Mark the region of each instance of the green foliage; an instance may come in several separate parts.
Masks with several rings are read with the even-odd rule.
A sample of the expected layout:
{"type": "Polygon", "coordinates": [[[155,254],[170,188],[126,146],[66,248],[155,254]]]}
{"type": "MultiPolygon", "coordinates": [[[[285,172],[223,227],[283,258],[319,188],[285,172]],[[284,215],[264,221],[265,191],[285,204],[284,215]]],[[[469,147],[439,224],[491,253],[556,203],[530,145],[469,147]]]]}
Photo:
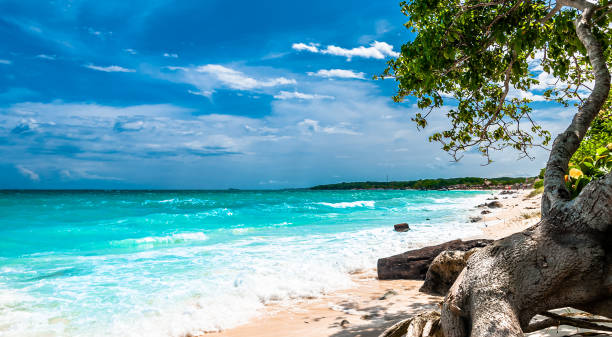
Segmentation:
{"type": "MultiPolygon", "coordinates": [[[[485,178],[472,177],[465,177],[465,178],[435,179],[425,179],[413,181],[374,182],[345,182],[337,184],[321,185],[310,188],[316,190],[340,190],[363,189],[423,189],[427,190],[432,189],[439,189],[451,186],[462,185],[470,186],[483,185],[485,182],[485,178]]],[[[510,185],[520,183],[524,183],[526,179],[533,179],[531,178],[516,178],[503,177],[499,178],[486,178],[492,185],[510,185]]]]}
{"type": "Polygon", "coordinates": [[[539,189],[537,188],[543,187],[544,182],[541,178],[540,180],[535,181],[533,185],[534,190],[535,189],[539,189]]]}
{"type": "Polygon", "coordinates": [[[547,169],[543,168],[540,171],[539,176],[538,174],[538,178],[543,179],[544,179],[545,174],[546,170],[547,169]]]}
{"type": "MultiPolygon", "coordinates": [[[[413,0],[400,3],[402,11],[409,19],[405,26],[417,35],[414,40],[402,46],[400,57],[388,62],[388,67],[380,77],[393,76],[397,82],[397,92],[393,99],[399,103],[409,96],[416,97],[418,108],[425,109],[424,113],[416,113],[413,119],[419,128],[427,127],[428,114],[446,104],[450,96],[453,104],[446,114],[452,124],[447,130],[433,133],[428,140],[440,142],[443,149],[456,157],[463,152],[475,146],[490,162],[489,151],[511,147],[526,155],[533,146],[549,144],[551,135],[531,118],[532,107],[528,96],[512,95],[512,88],[527,92],[539,82],[528,66],[537,53],[544,55],[540,64],[542,69],[566,83],[544,93],[547,98],[565,105],[578,97],[583,85],[592,79],[586,51],[578,39],[573,25],[578,13],[574,10],[562,10],[547,21],[543,20],[550,11],[549,1],[471,0],[413,0]]],[[[606,50],[611,38],[608,30],[611,14],[602,10],[598,14],[594,31],[606,50]]]]}
{"type": "Polygon", "coordinates": [[[580,145],[579,149],[574,154],[572,158],[572,162],[582,162],[585,158],[593,156],[598,148],[605,147],[607,144],[612,143],[612,112],[608,111],[609,112],[602,113],[593,121],[583,140],[580,145]]]}
{"type": "Polygon", "coordinates": [[[595,179],[600,178],[612,170],[612,142],[605,147],[598,148],[593,155],[584,157],[579,163],[570,163],[568,176],[566,174],[566,185],[571,196],[571,198],[575,198],[586,185],[591,181],[595,179]]]}

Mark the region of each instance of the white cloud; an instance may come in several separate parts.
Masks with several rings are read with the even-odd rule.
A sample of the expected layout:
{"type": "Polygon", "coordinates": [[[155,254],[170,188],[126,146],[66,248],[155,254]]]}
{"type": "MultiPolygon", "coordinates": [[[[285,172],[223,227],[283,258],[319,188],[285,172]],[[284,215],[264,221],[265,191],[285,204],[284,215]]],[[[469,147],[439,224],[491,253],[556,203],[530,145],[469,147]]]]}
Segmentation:
{"type": "Polygon", "coordinates": [[[284,100],[291,99],[314,100],[315,99],[334,99],[334,97],[332,96],[325,95],[311,94],[307,94],[295,91],[293,92],[283,91],[279,91],[281,92],[273,97],[276,99],[284,100]]]}
{"type": "Polygon", "coordinates": [[[201,96],[209,98],[211,98],[214,91],[200,91],[188,90],[188,94],[189,93],[193,95],[201,96]]]}
{"type": "Polygon", "coordinates": [[[56,60],[56,55],[54,55],[40,54],[36,56],[36,58],[50,60],[56,60]]]}
{"type": "Polygon", "coordinates": [[[209,97],[215,92],[215,89],[224,88],[246,91],[262,91],[271,94],[270,90],[275,87],[297,84],[296,80],[285,77],[271,77],[263,78],[245,74],[244,72],[221,65],[215,64],[209,64],[195,67],[188,67],[170,66],[163,68],[169,71],[157,73],[157,76],[174,82],[191,84],[198,89],[187,91],[191,94],[209,97]]]}
{"type": "Polygon", "coordinates": [[[305,50],[315,53],[316,53],[320,50],[318,48],[319,44],[309,43],[311,44],[299,43],[295,43],[291,45],[294,50],[302,51],[305,50]]]}
{"type": "Polygon", "coordinates": [[[16,167],[19,172],[19,173],[33,181],[39,181],[40,179],[39,175],[35,172],[21,165],[17,165],[16,167]]]}
{"type": "Polygon", "coordinates": [[[350,61],[354,57],[372,58],[379,59],[383,59],[388,56],[395,57],[399,56],[398,52],[393,51],[393,46],[385,42],[374,41],[369,47],[360,46],[350,49],[340,47],[333,45],[328,45],[325,49],[321,49],[315,44],[294,43],[292,47],[294,50],[333,55],[342,56],[346,57],[350,61]]]}
{"type": "Polygon", "coordinates": [[[131,48],[125,48],[127,49],[123,49],[123,51],[132,55],[136,55],[137,53],[137,51],[131,48]]]}
{"type": "Polygon", "coordinates": [[[344,122],[339,125],[335,126],[326,126],[324,127],[320,125],[319,121],[314,120],[310,119],[305,119],[298,123],[298,128],[301,129],[303,134],[321,133],[330,134],[358,135],[361,133],[356,132],[345,127],[344,122]]]}
{"type": "Polygon", "coordinates": [[[213,64],[207,64],[209,65],[200,66],[195,69],[196,72],[210,74],[231,88],[241,90],[246,90],[292,84],[297,84],[295,80],[282,77],[275,78],[264,80],[258,80],[248,76],[241,72],[236,70],[219,65],[213,64]]]}
{"type": "Polygon", "coordinates": [[[164,53],[163,56],[167,58],[177,58],[179,57],[178,54],[174,53],[164,53]]]}
{"type": "Polygon", "coordinates": [[[322,69],[316,72],[308,72],[307,74],[310,76],[314,76],[330,78],[347,78],[364,79],[365,73],[361,72],[355,72],[351,70],[339,69],[333,69],[325,70],[327,69],[322,69]]]}
{"type": "Polygon", "coordinates": [[[98,66],[91,64],[86,64],[88,65],[84,65],[84,67],[94,70],[98,71],[107,72],[135,72],[135,70],[134,69],[130,69],[115,65],[107,66],[98,66]]]}
{"type": "Polygon", "coordinates": [[[12,63],[12,61],[4,59],[0,59],[0,64],[9,65],[13,64],[12,63]]]}

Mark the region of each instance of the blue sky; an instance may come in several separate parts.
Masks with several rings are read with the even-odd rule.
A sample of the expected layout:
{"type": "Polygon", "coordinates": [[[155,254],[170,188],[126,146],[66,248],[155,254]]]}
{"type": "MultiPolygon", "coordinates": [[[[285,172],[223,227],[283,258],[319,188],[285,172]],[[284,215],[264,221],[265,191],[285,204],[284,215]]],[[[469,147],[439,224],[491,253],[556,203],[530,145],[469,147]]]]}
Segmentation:
{"type": "MultiPolygon", "coordinates": [[[[382,72],[386,63],[412,35],[402,26],[406,20],[399,10],[398,1],[170,1],[0,0],[0,188],[270,188],[303,187],[324,183],[361,180],[403,180],[432,177],[534,175],[544,164],[548,153],[535,150],[536,159],[517,161],[518,154],[511,151],[495,155],[493,165],[481,166],[483,159],[469,152],[460,163],[452,163],[438,145],[427,143],[428,135],[448,125],[442,110],[435,115],[427,129],[420,133],[409,119],[417,110],[410,99],[400,105],[390,101],[394,91],[393,80],[375,81],[371,77],[382,72]]],[[[571,111],[538,102],[536,118],[555,133],[571,118],[571,111]]]]}

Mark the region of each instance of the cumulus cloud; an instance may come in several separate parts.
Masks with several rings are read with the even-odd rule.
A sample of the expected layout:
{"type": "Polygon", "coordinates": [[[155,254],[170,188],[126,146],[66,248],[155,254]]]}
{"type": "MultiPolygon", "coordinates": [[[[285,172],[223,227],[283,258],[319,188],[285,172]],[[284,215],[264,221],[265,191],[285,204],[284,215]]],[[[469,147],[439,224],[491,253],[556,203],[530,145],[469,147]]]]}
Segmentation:
{"type": "Polygon", "coordinates": [[[337,69],[322,69],[316,72],[310,72],[306,73],[310,76],[313,76],[329,78],[344,78],[361,79],[365,79],[365,73],[361,72],[354,72],[353,70],[337,69]]]}
{"type": "Polygon", "coordinates": [[[177,58],[179,57],[178,54],[174,53],[167,53],[167,52],[163,54],[164,57],[169,58],[177,58]]]}
{"type": "Polygon", "coordinates": [[[319,52],[318,45],[319,47],[319,44],[309,43],[310,44],[300,43],[295,43],[291,45],[294,50],[303,51],[309,51],[315,53],[319,52]]]}
{"type": "Polygon", "coordinates": [[[369,47],[361,46],[349,49],[333,45],[329,45],[323,49],[318,47],[318,44],[310,43],[311,44],[295,43],[291,46],[294,50],[333,55],[346,57],[349,61],[354,57],[370,58],[379,59],[383,59],[388,56],[393,57],[398,57],[400,53],[393,51],[393,46],[385,42],[374,41],[369,47]]]}
{"type": "Polygon", "coordinates": [[[17,165],[16,167],[20,174],[21,174],[29,179],[33,181],[39,181],[40,179],[39,175],[35,172],[32,170],[25,167],[21,165],[17,165]]]}
{"type": "Polygon", "coordinates": [[[281,92],[273,97],[276,99],[284,100],[293,99],[311,100],[320,99],[334,99],[334,97],[332,96],[325,95],[311,94],[307,94],[295,91],[293,92],[283,91],[279,91],[281,92]]]}
{"type": "Polygon", "coordinates": [[[94,70],[98,71],[107,72],[126,72],[124,73],[131,72],[135,72],[135,70],[134,69],[130,69],[115,65],[107,66],[99,66],[91,64],[86,64],[88,65],[84,65],[84,67],[94,70]]]}

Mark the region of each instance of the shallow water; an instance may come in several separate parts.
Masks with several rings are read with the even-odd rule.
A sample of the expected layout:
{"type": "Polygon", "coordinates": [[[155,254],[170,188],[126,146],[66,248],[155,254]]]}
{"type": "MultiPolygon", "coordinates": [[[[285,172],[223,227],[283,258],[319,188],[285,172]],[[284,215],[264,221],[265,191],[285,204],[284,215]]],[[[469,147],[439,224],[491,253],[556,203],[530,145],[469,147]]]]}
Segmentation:
{"type": "Polygon", "coordinates": [[[180,336],[186,333],[216,330],[238,325],[255,316],[265,303],[311,297],[351,286],[350,272],[375,267],[378,258],[436,242],[477,234],[481,225],[468,223],[467,218],[490,193],[470,191],[219,191],[143,192],[0,192],[0,336],[180,336]],[[392,224],[407,221],[413,230],[406,233],[395,233],[392,224]]]}

